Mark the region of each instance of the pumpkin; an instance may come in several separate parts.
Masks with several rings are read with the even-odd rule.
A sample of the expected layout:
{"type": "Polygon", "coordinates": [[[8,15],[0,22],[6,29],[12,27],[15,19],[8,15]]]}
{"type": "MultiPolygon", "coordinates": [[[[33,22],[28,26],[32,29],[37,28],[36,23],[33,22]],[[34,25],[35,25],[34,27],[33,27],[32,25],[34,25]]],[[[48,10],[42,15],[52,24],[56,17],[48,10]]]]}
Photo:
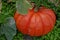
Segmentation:
{"type": "Polygon", "coordinates": [[[34,10],[34,8],[28,10],[28,13],[25,15],[19,14],[17,11],[14,16],[14,17],[18,31],[19,31],[24,34],[26,35],[35,36],[41,36],[46,34],[50,32],[54,27],[55,21],[56,23],[56,18],[55,14],[53,10],[45,7],[40,7],[36,13],[34,10]]]}

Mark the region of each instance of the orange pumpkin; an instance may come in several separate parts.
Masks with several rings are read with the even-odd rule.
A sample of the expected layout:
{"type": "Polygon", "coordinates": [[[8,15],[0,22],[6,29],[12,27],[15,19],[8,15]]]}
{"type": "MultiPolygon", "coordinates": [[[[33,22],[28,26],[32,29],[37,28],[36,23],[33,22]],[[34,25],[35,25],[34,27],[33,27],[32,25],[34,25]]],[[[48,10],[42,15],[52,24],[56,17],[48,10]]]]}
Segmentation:
{"type": "Polygon", "coordinates": [[[45,7],[40,7],[38,11],[36,12],[35,13],[34,9],[29,9],[27,14],[25,15],[19,14],[17,11],[14,16],[14,17],[18,31],[19,31],[24,34],[32,36],[41,36],[46,34],[51,31],[54,27],[54,25],[56,21],[56,17],[53,10],[49,9],[45,7]]]}

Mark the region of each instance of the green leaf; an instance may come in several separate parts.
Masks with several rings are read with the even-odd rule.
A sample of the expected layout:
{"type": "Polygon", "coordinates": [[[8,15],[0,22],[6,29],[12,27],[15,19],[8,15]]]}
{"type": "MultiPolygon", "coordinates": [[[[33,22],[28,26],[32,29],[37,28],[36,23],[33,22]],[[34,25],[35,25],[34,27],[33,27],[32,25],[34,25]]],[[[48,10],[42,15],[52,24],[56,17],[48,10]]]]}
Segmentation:
{"type": "Polygon", "coordinates": [[[5,34],[5,35],[7,39],[8,40],[12,40],[13,38],[16,34],[16,27],[15,22],[13,18],[14,17],[10,17],[6,18],[6,23],[1,25],[1,34],[5,34]]]}
{"type": "Polygon", "coordinates": [[[32,7],[28,1],[26,0],[17,0],[16,5],[17,11],[21,14],[27,14],[29,8],[33,8],[32,7]]]}

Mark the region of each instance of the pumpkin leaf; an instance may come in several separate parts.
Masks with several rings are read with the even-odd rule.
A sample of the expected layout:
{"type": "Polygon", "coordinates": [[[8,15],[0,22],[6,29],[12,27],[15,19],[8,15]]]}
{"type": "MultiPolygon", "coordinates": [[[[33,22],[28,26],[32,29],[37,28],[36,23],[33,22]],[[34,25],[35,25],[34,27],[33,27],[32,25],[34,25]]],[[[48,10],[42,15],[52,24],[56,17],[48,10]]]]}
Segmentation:
{"type": "Polygon", "coordinates": [[[27,14],[29,8],[32,8],[31,4],[26,0],[17,0],[16,5],[17,11],[21,14],[27,14]]]}
{"type": "Polygon", "coordinates": [[[7,39],[8,40],[12,40],[13,38],[16,34],[16,27],[15,22],[13,18],[14,17],[9,17],[7,18],[6,19],[6,23],[1,25],[0,32],[0,34],[5,34],[5,35],[7,39]]]}

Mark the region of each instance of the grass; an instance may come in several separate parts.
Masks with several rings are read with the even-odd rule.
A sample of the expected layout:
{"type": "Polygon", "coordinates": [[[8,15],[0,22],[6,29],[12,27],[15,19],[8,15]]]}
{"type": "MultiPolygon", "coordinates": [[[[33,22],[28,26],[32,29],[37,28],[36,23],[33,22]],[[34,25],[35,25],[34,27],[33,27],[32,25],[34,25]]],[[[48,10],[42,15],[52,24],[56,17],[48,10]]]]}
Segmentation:
{"type": "MultiPolygon", "coordinates": [[[[56,23],[54,29],[46,35],[38,37],[33,37],[32,36],[33,40],[60,40],[60,6],[57,7],[52,5],[53,4],[50,5],[49,3],[50,8],[51,8],[55,11],[57,20],[56,19],[56,23]]],[[[7,9],[9,14],[9,15],[13,16],[15,14],[13,14],[16,10],[15,6],[15,2],[8,3],[4,2],[3,3],[2,12],[5,13],[6,13],[7,9]]],[[[16,32],[18,33],[14,36],[13,40],[23,40],[24,35],[19,32],[16,32]]],[[[6,40],[5,36],[3,34],[1,37],[0,35],[0,40],[6,40]]]]}

